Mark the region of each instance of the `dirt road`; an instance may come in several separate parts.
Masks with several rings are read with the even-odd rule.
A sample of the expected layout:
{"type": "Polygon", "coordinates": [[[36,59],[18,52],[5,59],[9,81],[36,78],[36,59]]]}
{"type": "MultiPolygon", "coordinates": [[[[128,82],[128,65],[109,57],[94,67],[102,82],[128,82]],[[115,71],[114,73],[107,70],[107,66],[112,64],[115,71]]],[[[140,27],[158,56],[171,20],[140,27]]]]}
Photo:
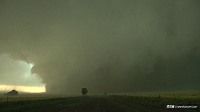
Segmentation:
{"type": "Polygon", "coordinates": [[[113,99],[109,97],[83,97],[79,99],[72,103],[67,104],[65,103],[61,103],[54,105],[41,108],[30,111],[33,112],[150,112],[154,111],[154,112],[158,111],[162,111],[161,110],[144,107],[143,107],[140,105],[131,105],[125,104],[118,102],[113,99]]]}

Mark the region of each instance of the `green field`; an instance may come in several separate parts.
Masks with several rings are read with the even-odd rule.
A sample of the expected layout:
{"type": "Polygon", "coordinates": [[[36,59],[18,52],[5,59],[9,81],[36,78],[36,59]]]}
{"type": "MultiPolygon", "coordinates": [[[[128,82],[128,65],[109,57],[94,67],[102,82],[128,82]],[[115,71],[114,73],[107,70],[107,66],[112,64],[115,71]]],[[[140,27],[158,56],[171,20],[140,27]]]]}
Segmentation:
{"type": "Polygon", "coordinates": [[[200,102],[200,96],[199,92],[177,93],[170,93],[164,92],[166,93],[142,93],[120,94],[115,94],[104,96],[88,96],[75,96],[71,97],[62,95],[50,95],[40,94],[36,95],[32,94],[32,95],[27,94],[16,96],[8,96],[8,101],[6,96],[2,95],[0,99],[0,112],[172,112],[170,111],[179,112],[199,112],[200,110],[199,108],[200,102]],[[197,109],[166,109],[166,105],[197,105],[198,107],[197,109]]]}

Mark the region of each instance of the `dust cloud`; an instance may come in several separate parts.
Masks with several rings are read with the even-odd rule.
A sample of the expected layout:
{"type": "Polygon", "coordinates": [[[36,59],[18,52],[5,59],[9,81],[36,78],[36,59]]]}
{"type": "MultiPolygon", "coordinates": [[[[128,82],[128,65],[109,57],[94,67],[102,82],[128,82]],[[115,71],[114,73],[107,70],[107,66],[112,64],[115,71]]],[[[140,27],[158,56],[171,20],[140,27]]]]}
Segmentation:
{"type": "Polygon", "coordinates": [[[80,93],[82,87],[87,87],[90,93],[103,93],[105,90],[109,92],[159,91],[190,90],[200,90],[200,32],[200,4],[199,0],[83,0],[15,0],[11,1],[5,0],[0,0],[0,54],[9,54],[13,59],[26,61],[28,63],[33,63],[32,72],[38,74],[46,85],[47,92],[52,93],[80,93]]]}

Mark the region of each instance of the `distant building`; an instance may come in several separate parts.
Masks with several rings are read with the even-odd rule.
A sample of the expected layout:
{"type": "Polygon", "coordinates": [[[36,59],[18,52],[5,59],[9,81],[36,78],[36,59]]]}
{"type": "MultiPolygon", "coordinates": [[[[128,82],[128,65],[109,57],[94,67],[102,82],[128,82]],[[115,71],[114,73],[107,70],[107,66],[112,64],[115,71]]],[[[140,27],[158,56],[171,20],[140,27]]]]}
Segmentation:
{"type": "Polygon", "coordinates": [[[4,95],[8,95],[13,96],[18,95],[18,92],[15,90],[13,90],[9,92],[4,95]]]}

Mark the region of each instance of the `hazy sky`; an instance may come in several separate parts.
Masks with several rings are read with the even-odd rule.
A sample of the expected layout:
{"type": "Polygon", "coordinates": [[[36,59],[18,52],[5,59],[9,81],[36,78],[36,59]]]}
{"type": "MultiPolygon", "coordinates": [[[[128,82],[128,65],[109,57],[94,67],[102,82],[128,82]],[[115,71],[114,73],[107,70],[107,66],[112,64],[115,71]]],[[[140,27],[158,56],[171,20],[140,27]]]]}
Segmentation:
{"type": "Polygon", "coordinates": [[[31,68],[34,66],[31,64],[29,64],[23,61],[16,60],[12,59],[9,55],[3,54],[1,55],[0,56],[0,72],[1,76],[0,81],[0,85],[6,84],[9,85],[16,85],[33,86],[41,86],[41,80],[36,74],[32,74],[31,72],[31,68]]]}
{"type": "MultiPolygon", "coordinates": [[[[56,93],[80,93],[82,87],[87,87],[90,93],[94,93],[98,92],[102,93],[106,90],[110,92],[124,92],[170,90],[200,90],[200,8],[200,0],[0,0],[0,60],[4,60],[4,64],[0,63],[0,78],[1,83],[7,84],[14,80],[4,77],[11,72],[6,72],[7,67],[13,67],[17,66],[15,62],[10,60],[18,60],[25,61],[28,68],[29,63],[35,64],[31,71],[41,77],[44,84],[46,84],[47,92],[56,93]],[[11,57],[5,61],[5,54],[11,57]]],[[[29,85],[30,83],[18,78],[17,82],[29,85]]]]}

